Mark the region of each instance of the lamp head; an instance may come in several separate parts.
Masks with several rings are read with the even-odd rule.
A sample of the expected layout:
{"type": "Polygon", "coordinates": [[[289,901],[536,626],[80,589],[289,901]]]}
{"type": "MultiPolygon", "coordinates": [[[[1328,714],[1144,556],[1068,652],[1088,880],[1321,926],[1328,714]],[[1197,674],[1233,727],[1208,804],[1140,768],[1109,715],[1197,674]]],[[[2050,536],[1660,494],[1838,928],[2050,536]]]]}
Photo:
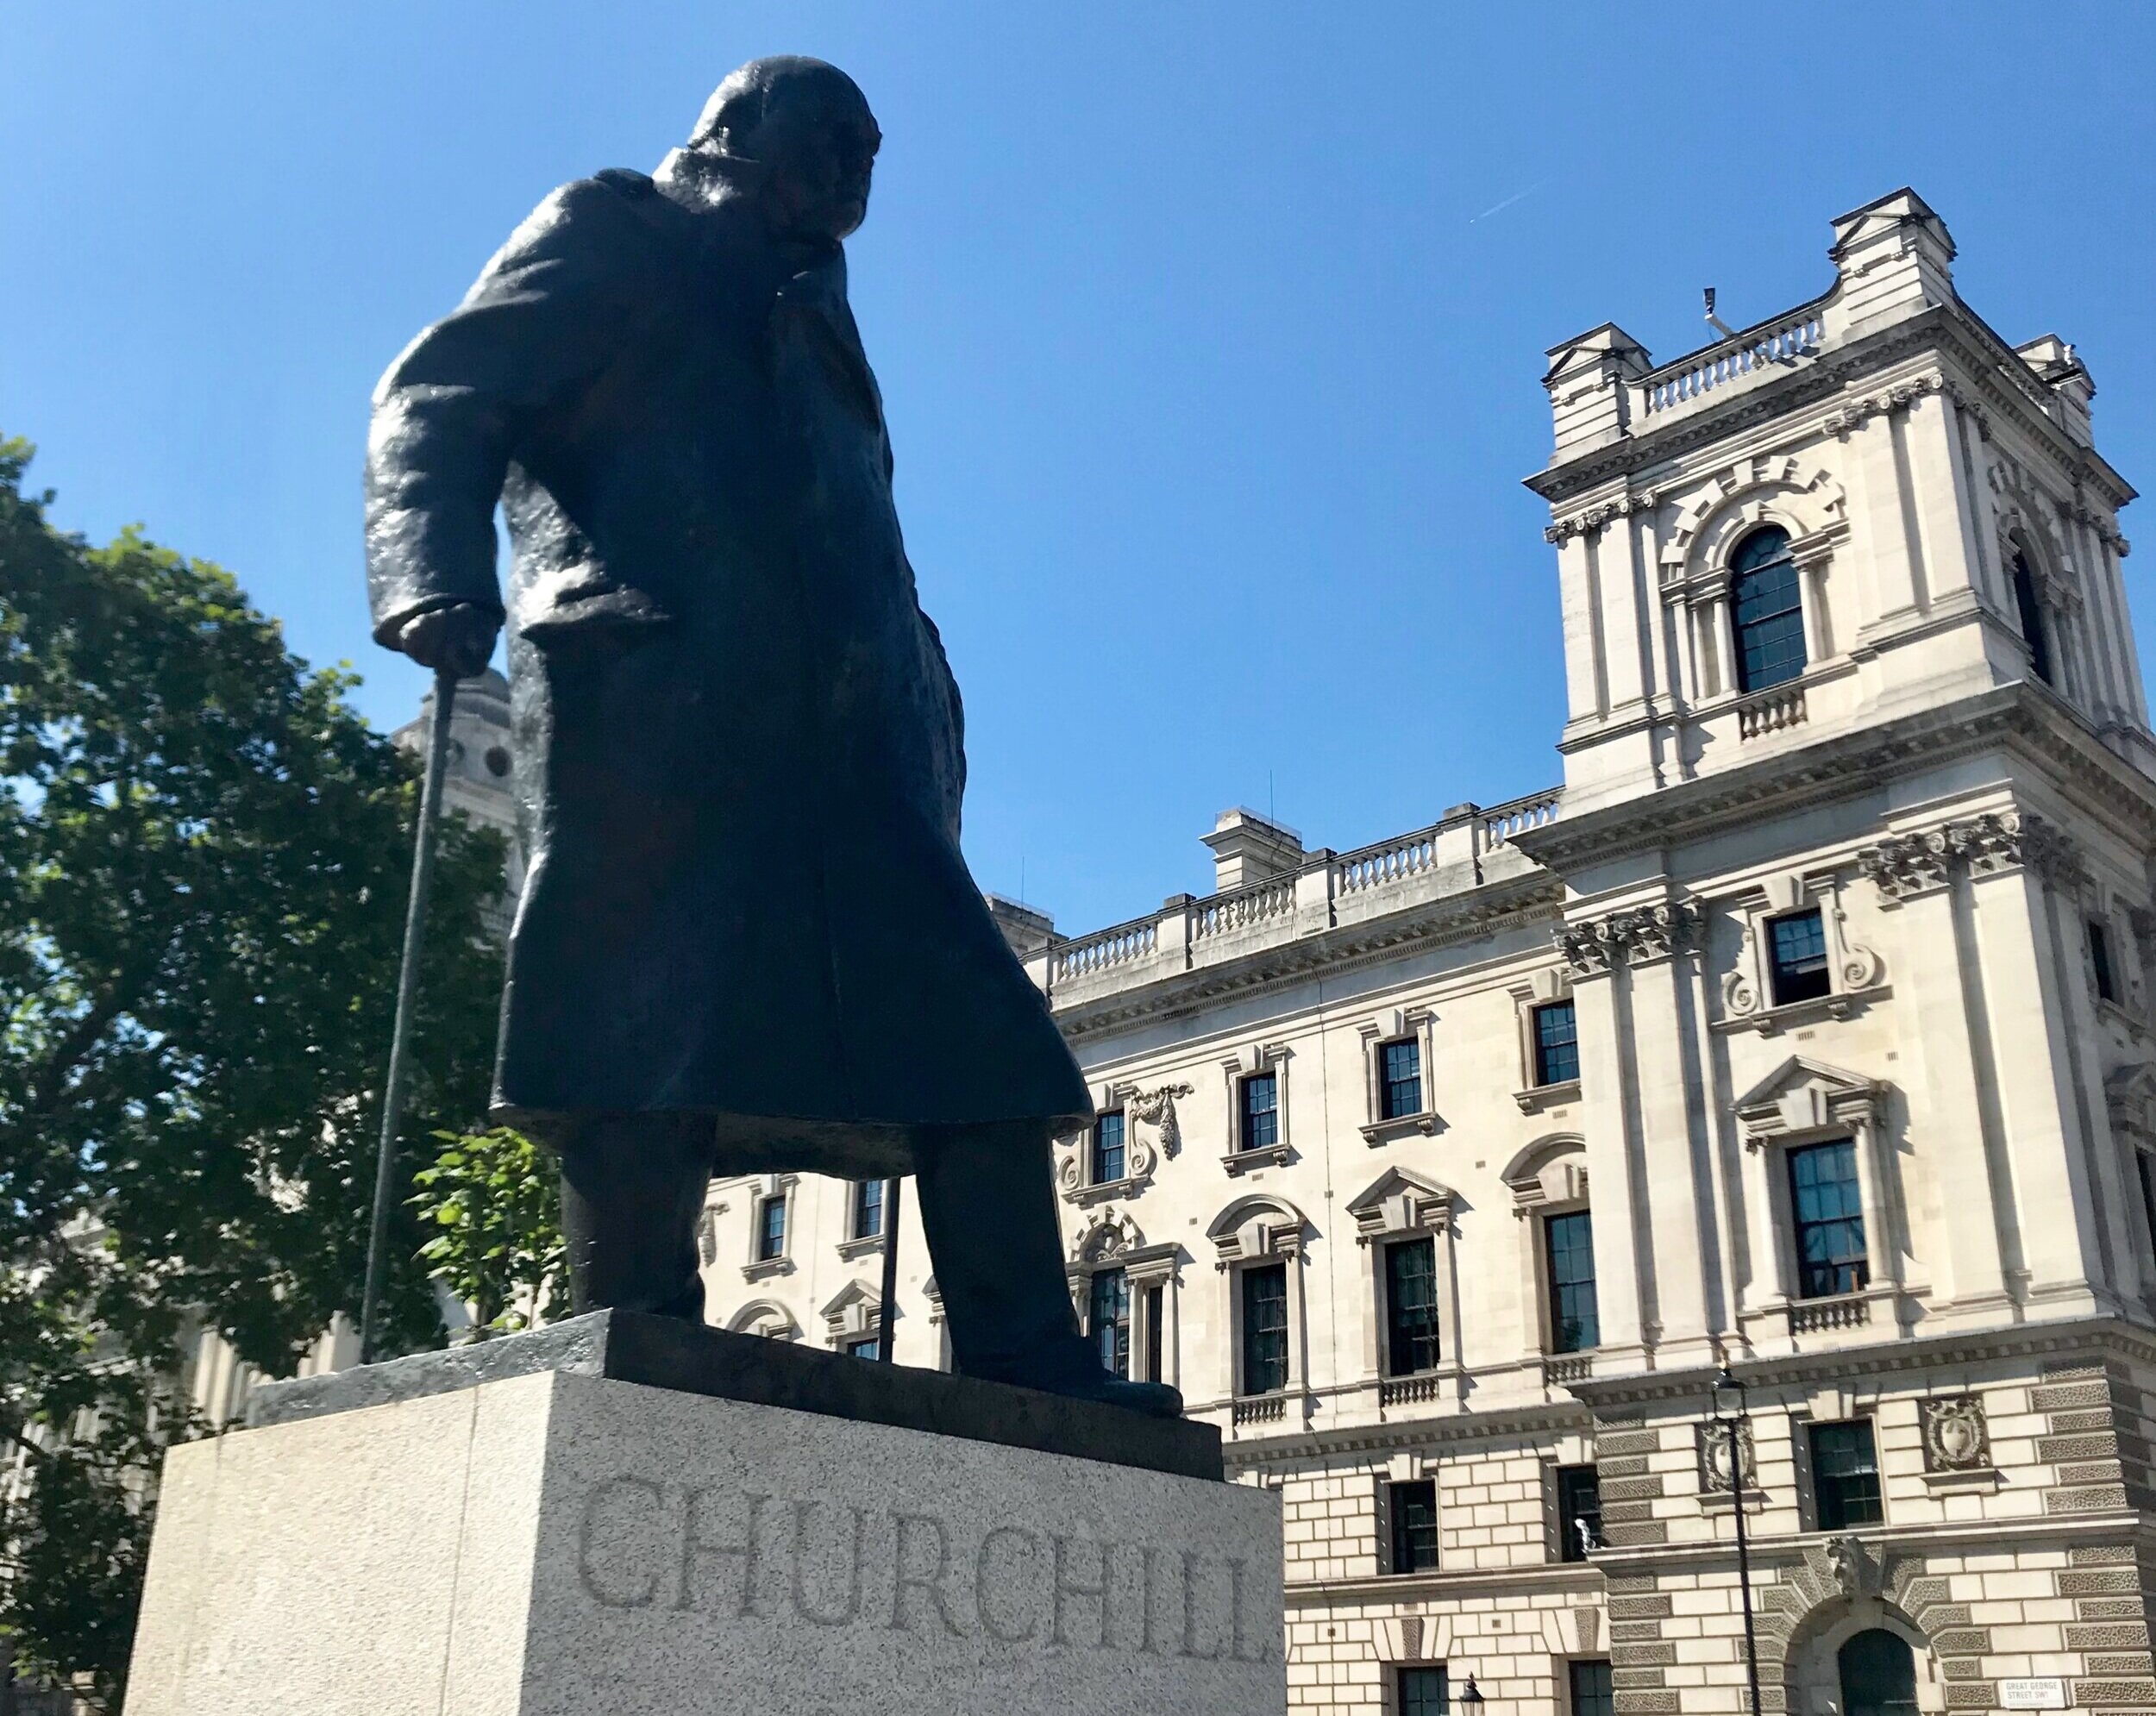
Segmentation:
{"type": "Polygon", "coordinates": [[[1716,1375],[1711,1388],[1712,1409],[1717,1419],[1741,1419],[1745,1414],[1745,1387],[1725,1362],[1716,1375]]]}

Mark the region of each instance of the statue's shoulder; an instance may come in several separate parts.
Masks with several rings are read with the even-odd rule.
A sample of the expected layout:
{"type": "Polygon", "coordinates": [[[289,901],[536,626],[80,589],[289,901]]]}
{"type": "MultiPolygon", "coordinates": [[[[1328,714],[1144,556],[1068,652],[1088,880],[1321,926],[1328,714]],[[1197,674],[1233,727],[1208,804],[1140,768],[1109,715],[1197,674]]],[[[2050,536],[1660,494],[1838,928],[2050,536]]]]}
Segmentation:
{"type": "Polygon", "coordinates": [[[610,169],[556,188],[527,216],[489,263],[474,291],[484,291],[507,277],[519,277],[538,265],[567,266],[580,279],[593,272],[608,276],[640,272],[665,244],[662,234],[667,202],[646,175],[623,169],[610,169]]]}

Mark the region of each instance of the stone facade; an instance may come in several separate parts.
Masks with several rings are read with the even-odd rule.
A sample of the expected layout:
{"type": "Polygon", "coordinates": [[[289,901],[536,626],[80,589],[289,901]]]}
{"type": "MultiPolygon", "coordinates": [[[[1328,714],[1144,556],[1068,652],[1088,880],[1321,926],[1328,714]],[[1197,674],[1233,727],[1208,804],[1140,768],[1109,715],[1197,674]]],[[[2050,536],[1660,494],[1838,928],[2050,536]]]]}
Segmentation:
{"type": "MultiPolygon", "coordinates": [[[[1291,1708],[1301,1713],[1401,1711],[1439,1665],[1506,1716],[1741,1711],[1746,1679],[1734,1508],[1746,1522],[1763,1708],[1815,1715],[2069,1706],[2156,1712],[2147,1625],[2156,1279],[2146,1163],[2156,1143],[2150,861],[2156,847],[2156,753],[2123,592],[2117,511],[2133,492],[2092,447],[2088,370],[2060,340],[2009,348],[1956,296],[1945,225],[1906,191],[1835,222],[1832,289],[1809,304],[1664,366],[1610,325],[1551,354],[1555,455],[1529,485],[1551,503],[1569,690],[1562,786],[1342,854],[1241,811],[1208,833],[1219,888],[1082,937],[1006,902],[997,909],[1086,1067],[1108,1130],[1059,1143],[1074,1302],[1226,1433],[1238,1477],[1279,1491],[1284,1508],[1291,1708]],[[1710,1382],[1725,1358],[1747,1389],[1737,1470],[1708,1418],[1710,1382]],[[1765,554],[1793,593],[1774,646],[1740,563],[1765,554]],[[1583,1560],[1565,1550],[1589,1467],[1601,1519],[1583,1560]],[[1570,1005],[1576,1047],[1542,1045],[1570,1005]],[[1420,1318],[1401,1347],[1392,1296],[1420,1318]]],[[[881,1245],[844,1185],[780,1175],[715,1184],[703,1236],[711,1315],[730,1326],[841,1346],[876,1328],[881,1245]],[[783,1255],[755,1255],[760,1206],[787,1201],[783,1255]]],[[[903,1231],[896,1356],[933,1365],[944,1353],[934,1286],[912,1225],[903,1231]]]]}

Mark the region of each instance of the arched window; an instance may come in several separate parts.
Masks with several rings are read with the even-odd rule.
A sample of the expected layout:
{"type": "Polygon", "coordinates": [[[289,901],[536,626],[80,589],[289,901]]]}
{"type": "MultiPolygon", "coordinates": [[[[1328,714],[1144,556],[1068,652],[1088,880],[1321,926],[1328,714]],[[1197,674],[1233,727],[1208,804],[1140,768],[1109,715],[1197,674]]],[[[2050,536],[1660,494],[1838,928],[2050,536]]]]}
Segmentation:
{"type": "Polygon", "coordinates": [[[2020,626],[2029,653],[2031,670],[2046,684],[2053,683],[2045,618],[2036,582],[2024,554],[2017,550],[2012,560],[2010,579],[2020,626]]]}
{"type": "Polygon", "coordinates": [[[1908,1645],[1896,1634],[1875,1627],[1855,1634],[1840,1647],[1837,1660],[1842,1694],[1842,1716],[1916,1716],[1914,1660],[1908,1645]]]}
{"type": "Polygon", "coordinates": [[[1741,692],[1761,691],[1798,677],[1807,663],[1798,573],[1786,531],[1769,525],[1751,532],[1738,546],[1732,561],[1732,602],[1735,631],[1737,687],[1741,692]]]}

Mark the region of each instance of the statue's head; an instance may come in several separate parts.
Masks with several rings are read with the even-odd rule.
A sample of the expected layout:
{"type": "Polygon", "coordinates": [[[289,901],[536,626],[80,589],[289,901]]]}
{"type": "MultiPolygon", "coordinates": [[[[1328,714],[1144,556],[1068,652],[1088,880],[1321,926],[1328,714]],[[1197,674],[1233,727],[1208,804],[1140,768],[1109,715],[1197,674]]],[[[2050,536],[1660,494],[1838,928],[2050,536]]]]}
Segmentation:
{"type": "Polygon", "coordinates": [[[726,78],[708,102],[687,146],[692,154],[755,165],[755,199],[774,229],[787,236],[842,240],[859,227],[865,216],[874,158],[881,135],[862,91],[845,73],[824,61],[799,56],[776,56],[750,61],[726,78]]]}

